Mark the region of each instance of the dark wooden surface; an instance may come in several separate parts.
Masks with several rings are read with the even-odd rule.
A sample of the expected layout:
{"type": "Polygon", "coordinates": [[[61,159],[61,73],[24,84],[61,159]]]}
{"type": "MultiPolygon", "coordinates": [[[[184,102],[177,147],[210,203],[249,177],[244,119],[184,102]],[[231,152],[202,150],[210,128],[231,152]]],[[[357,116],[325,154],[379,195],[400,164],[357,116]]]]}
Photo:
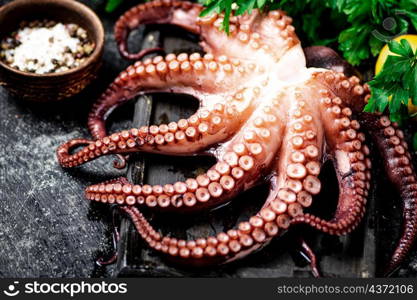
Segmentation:
{"type": "MultiPolygon", "coordinates": [[[[87,202],[83,197],[84,186],[115,177],[128,175],[133,181],[155,184],[171,182],[199,174],[213,162],[209,159],[194,158],[173,158],[140,154],[135,155],[127,170],[117,170],[112,167],[113,157],[102,158],[73,170],[62,170],[56,162],[55,150],[58,145],[71,138],[89,136],[86,127],[86,118],[91,104],[115,76],[129,64],[121,59],[115,47],[112,31],[112,27],[119,14],[134,3],[130,1],[113,14],[104,14],[102,1],[84,1],[98,12],[106,28],[106,42],[103,67],[96,82],[76,97],[60,103],[44,104],[23,102],[10,96],[4,89],[0,89],[0,213],[0,277],[35,277],[162,276],[271,277],[310,277],[308,266],[298,252],[294,240],[300,235],[306,236],[321,259],[321,266],[326,276],[351,277],[371,277],[375,275],[375,267],[381,265],[393,247],[398,234],[400,218],[400,207],[398,197],[379,170],[380,162],[375,157],[376,183],[368,209],[367,219],[359,230],[347,237],[330,237],[305,228],[300,228],[276,240],[259,252],[230,265],[208,269],[193,270],[177,267],[167,263],[143,244],[128,220],[116,213],[116,223],[120,222],[121,239],[118,249],[119,256],[116,264],[106,267],[99,267],[94,263],[98,258],[112,255],[112,211],[110,206],[87,202]]],[[[152,222],[165,233],[170,233],[181,238],[192,238],[217,232],[229,228],[255,211],[261,206],[267,190],[261,186],[246,193],[224,208],[198,215],[156,215],[146,212],[152,222]]],[[[168,122],[187,116],[197,108],[197,103],[183,96],[156,95],[151,98],[143,97],[117,110],[111,117],[110,131],[152,123],[168,122]]],[[[196,49],[196,45],[178,38],[185,35],[180,31],[164,30],[160,33],[151,28],[143,39],[142,30],[134,34],[133,39],[138,45],[147,46],[160,40],[168,51],[180,52],[191,48],[196,49]]],[[[330,216],[335,204],[336,183],[329,165],[322,175],[325,189],[312,208],[315,213],[330,216]]],[[[417,276],[417,257],[415,253],[400,271],[400,276],[417,276]]]]}
{"type": "MultiPolygon", "coordinates": [[[[121,59],[115,47],[112,30],[117,15],[108,15],[104,13],[103,1],[85,1],[98,12],[106,29],[106,42],[103,67],[99,75],[99,79],[76,97],[62,102],[45,104],[24,102],[9,95],[6,90],[0,88],[0,180],[1,184],[0,197],[0,277],[23,277],[54,276],[58,277],[93,276],[111,276],[112,268],[98,268],[95,264],[95,260],[111,250],[110,227],[111,214],[107,207],[90,203],[83,198],[83,188],[87,185],[114,177],[123,175],[125,171],[118,171],[112,167],[110,157],[82,167],[76,170],[63,171],[56,162],[55,152],[57,146],[69,139],[77,137],[90,137],[86,127],[87,115],[92,103],[120,71],[130,64],[121,59]]],[[[128,125],[115,122],[112,130],[128,125]]],[[[123,117],[124,121],[131,119],[131,114],[123,117]]],[[[9,1],[0,1],[3,4],[9,1]]]]}

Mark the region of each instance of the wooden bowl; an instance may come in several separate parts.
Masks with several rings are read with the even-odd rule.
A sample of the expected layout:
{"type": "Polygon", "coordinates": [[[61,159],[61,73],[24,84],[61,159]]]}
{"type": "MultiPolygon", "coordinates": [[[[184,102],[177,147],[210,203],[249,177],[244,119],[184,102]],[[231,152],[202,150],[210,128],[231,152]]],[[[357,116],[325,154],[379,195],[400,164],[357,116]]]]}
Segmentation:
{"type": "Polygon", "coordinates": [[[16,0],[5,5],[0,8],[0,40],[17,29],[21,21],[27,21],[48,19],[64,23],[74,23],[84,28],[87,32],[89,39],[95,42],[95,48],[92,54],[88,57],[84,63],[77,67],[69,70],[57,73],[40,74],[36,74],[20,71],[7,65],[6,63],[0,61],[0,84],[7,88],[11,93],[21,98],[34,101],[57,101],[75,95],[85,88],[96,76],[101,65],[101,60],[103,52],[104,38],[104,30],[101,22],[95,13],[88,7],[76,1],[70,0],[16,0]]]}

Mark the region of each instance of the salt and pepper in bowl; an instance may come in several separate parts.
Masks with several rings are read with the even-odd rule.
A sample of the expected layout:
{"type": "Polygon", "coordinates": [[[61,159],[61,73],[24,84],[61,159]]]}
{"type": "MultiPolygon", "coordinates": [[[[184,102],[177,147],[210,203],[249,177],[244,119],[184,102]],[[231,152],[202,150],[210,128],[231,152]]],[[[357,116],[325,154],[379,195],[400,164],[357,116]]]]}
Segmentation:
{"type": "Polygon", "coordinates": [[[104,41],[104,29],[99,19],[92,10],[77,1],[67,0],[16,0],[0,8],[0,84],[19,97],[34,101],[57,101],[75,95],[87,86],[96,76],[101,63],[104,41]]]}

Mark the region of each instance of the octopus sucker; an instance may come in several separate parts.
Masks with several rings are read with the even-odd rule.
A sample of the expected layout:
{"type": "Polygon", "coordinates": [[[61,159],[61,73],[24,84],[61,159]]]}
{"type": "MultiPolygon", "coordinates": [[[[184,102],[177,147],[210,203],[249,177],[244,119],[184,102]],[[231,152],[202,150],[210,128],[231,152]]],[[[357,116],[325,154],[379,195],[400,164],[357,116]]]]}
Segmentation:
{"type": "MultiPolygon", "coordinates": [[[[86,197],[90,200],[101,201],[104,195],[106,198],[113,197],[117,199],[119,204],[138,205],[145,205],[149,207],[157,207],[163,210],[177,209],[179,206],[190,210],[205,209],[219,205],[229,201],[231,197],[247,186],[253,185],[253,175],[270,162],[271,158],[265,150],[276,151],[271,139],[269,144],[252,142],[252,138],[248,142],[246,133],[251,131],[244,131],[247,127],[252,128],[252,123],[250,122],[242,128],[243,134],[237,134],[224,145],[217,163],[204,174],[197,177],[188,179],[184,182],[179,182],[159,188],[161,186],[142,186],[129,184],[123,186],[112,184],[107,184],[104,189],[100,189],[100,185],[94,185],[86,189],[86,197]]],[[[132,131],[136,133],[145,132],[149,133],[153,130],[156,134],[157,126],[144,129],[124,131],[120,134],[115,134],[94,142],[95,146],[100,146],[106,142],[128,140],[132,139],[130,135],[132,131]]],[[[58,151],[64,166],[73,166],[80,163],[78,159],[78,154],[69,155],[62,150],[58,151]]],[[[128,149],[123,146],[121,150],[117,147],[105,154],[134,152],[141,151],[153,151],[153,147],[140,149],[133,147],[128,149]]],[[[83,156],[90,158],[87,154],[95,148],[91,146],[80,150],[83,156]]],[[[64,144],[61,149],[68,150],[68,145],[64,144]]],[[[273,130],[279,134],[279,127],[273,130]]],[[[139,147],[143,147],[145,142],[141,142],[139,147]]],[[[92,155],[93,159],[98,157],[92,155]]],[[[86,162],[83,158],[82,163],[86,162]]]]}
{"type": "Polygon", "coordinates": [[[279,225],[284,223],[276,221],[275,214],[272,210],[264,209],[256,216],[251,217],[248,221],[244,221],[237,225],[236,229],[231,229],[226,232],[219,233],[215,236],[204,237],[189,241],[179,240],[172,237],[162,236],[156,232],[143,215],[138,208],[122,206],[121,209],[129,215],[142,238],[153,248],[170,257],[170,259],[180,263],[187,263],[187,265],[200,266],[223,263],[226,263],[250,252],[260,248],[270,241],[272,237],[277,236],[281,229],[279,225]]]}
{"type": "MultiPolygon", "coordinates": [[[[212,109],[203,103],[210,102],[219,93],[224,97],[228,96],[235,100],[239,92],[231,93],[227,91],[227,86],[235,81],[243,76],[225,72],[224,68],[212,67],[216,62],[205,63],[201,62],[201,66],[195,69],[196,61],[189,68],[179,68],[178,59],[183,60],[182,66],[189,58],[181,55],[168,55],[156,64],[156,70],[161,69],[161,63],[167,63],[168,65],[161,74],[149,71],[150,67],[155,66],[155,62],[150,61],[146,68],[149,72],[145,72],[143,64],[139,62],[135,70],[132,74],[122,72],[94,105],[89,117],[88,124],[90,131],[96,140],[106,137],[105,120],[110,112],[124,101],[128,100],[138,95],[148,92],[172,92],[190,94],[200,100],[201,104],[200,110],[188,120],[182,120],[176,124],[163,124],[172,132],[176,132],[177,127],[185,131],[189,139],[193,139],[197,129],[201,133],[217,131],[229,122],[239,123],[239,120],[232,120],[239,114],[244,114],[250,107],[248,101],[239,101],[239,112],[233,106],[234,102],[229,103],[224,100],[216,103],[212,109]],[[195,126],[189,126],[188,122],[195,126]]],[[[151,133],[155,136],[159,131],[158,126],[150,126],[151,133]]],[[[158,135],[157,141],[162,145],[164,140],[158,135]]],[[[248,79],[253,76],[247,74],[248,79]]],[[[235,68],[230,66],[231,70],[235,68]]]]}
{"type": "Polygon", "coordinates": [[[327,233],[337,235],[347,234],[356,228],[364,216],[371,177],[370,153],[361,125],[375,136],[385,159],[392,180],[399,188],[406,205],[404,235],[388,269],[394,269],[405,256],[416,235],[416,179],[402,132],[384,116],[360,114],[369,96],[369,86],[361,85],[359,77],[351,76],[349,66],[332,57],[327,57],[331,51],[306,50],[305,55],[289,18],[283,11],[274,11],[267,14],[254,9],[251,15],[232,16],[229,36],[219,28],[223,16],[215,14],[203,18],[197,17],[203,8],[197,4],[173,0],[158,0],[136,6],[124,14],[115,25],[115,35],[122,57],[140,59],[144,53],[130,54],[127,48],[127,37],[130,31],[143,24],[162,23],[177,25],[199,36],[205,54],[191,53],[170,54],[136,62],[123,71],[93,105],[88,124],[93,140],[81,139],[72,140],[60,146],[57,151],[58,162],[65,168],[76,167],[106,155],[125,155],[135,152],[149,152],[164,155],[213,155],[217,162],[204,174],[178,182],[155,185],[136,185],[123,178],[90,186],[84,191],[88,200],[119,205],[131,218],[138,232],[151,248],[174,260],[198,266],[225,263],[242,257],[261,248],[296,224],[305,224],[327,233]],[[233,200],[234,196],[261,183],[269,184],[270,192],[262,208],[246,221],[227,231],[210,237],[200,237],[190,241],[163,236],[155,230],[141,213],[142,207],[177,212],[207,210],[233,200]],[[107,134],[104,121],[114,108],[137,95],[154,92],[190,94],[200,101],[199,109],[187,118],[165,124],[154,124],[107,134]],[[327,159],[332,159],[339,185],[339,200],[333,219],[324,220],[310,214],[308,210],[326,182],[320,182],[319,177],[322,165],[327,159]]]}

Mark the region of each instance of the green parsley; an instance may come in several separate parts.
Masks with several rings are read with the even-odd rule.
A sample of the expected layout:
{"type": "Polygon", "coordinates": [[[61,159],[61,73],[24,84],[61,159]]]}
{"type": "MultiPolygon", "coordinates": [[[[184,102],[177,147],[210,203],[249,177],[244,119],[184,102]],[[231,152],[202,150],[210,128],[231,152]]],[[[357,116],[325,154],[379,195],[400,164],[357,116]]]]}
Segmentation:
{"type": "Polygon", "coordinates": [[[392,41],[388,43],[389,48],[393,55],[389,55],[383,66],[382,70],[369,84],[371,88],[371,97],[364,110],[367,112],[384,112],[388,106],[391,120],[399,122],[408,118],[407,107],[410,98],[413,105],[417,105],[417,52],[413,51],[408,41],[403,38],[400,42],[392,41]]]}
{"type": "Polygon", "coordinates": [[[108,12],[108,13],[112,12],[118,8],[123,1],[124,0],[108,0],[105,8],[106,12],[108,12]]]}

